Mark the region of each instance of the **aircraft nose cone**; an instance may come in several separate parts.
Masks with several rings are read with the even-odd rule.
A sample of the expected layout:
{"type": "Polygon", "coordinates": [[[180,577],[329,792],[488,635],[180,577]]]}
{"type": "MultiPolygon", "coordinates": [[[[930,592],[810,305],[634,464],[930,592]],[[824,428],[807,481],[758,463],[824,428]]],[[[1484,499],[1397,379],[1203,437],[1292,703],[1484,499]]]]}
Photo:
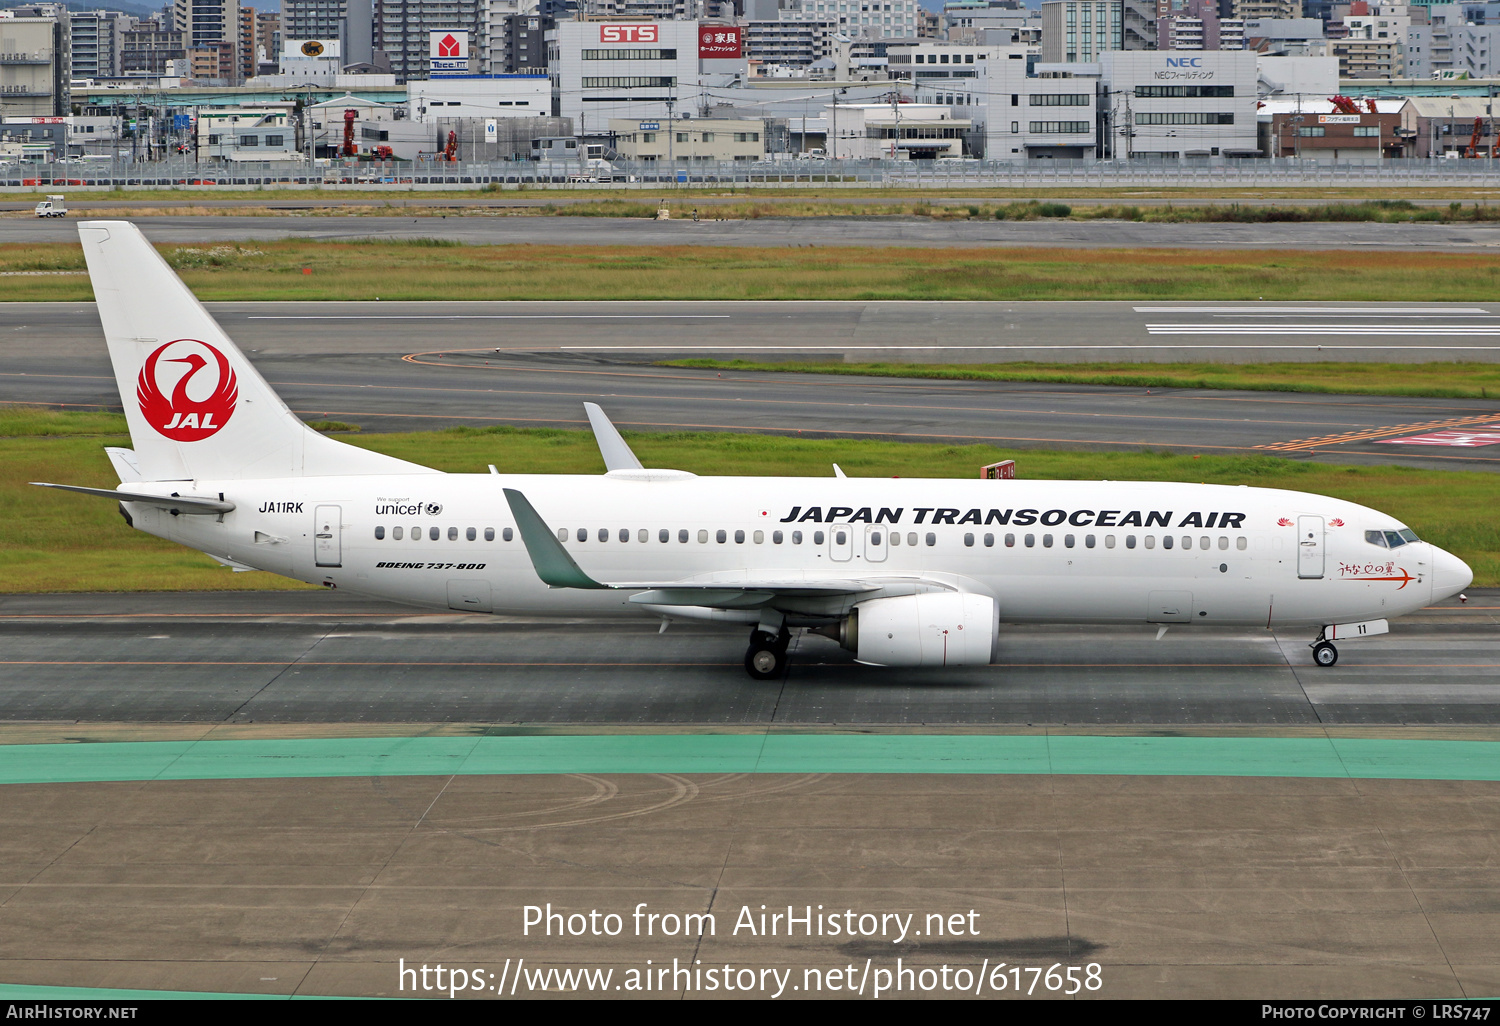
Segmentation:
{"type": "Polygon", "coordinates": [[[1473,571],[1463,560],[1446,551],[1434,546],[1432,552],[1432,581],[1433,587],[1432,602],[1438,602],[1458,594],[1466,589],[1473,581],[1473,571]]]}

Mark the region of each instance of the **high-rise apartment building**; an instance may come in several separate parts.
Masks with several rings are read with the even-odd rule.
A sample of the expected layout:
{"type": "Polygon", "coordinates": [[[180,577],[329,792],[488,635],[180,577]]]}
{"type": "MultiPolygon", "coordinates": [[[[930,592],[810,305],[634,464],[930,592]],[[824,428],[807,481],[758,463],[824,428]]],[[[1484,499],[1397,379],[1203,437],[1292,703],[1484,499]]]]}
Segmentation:
{"type": "Polygon", "coordinates": [[[1101,53],[1123,49],[1123,0],[1045,0],[1042,5],[1042,61],[1047,62],[1096,62],[1101,53]]]}
{"type": "Polygon", "coordinates": [[[746,0],[744,17],[748,21],[784,21],[827,22],[836,26],[836,31],[857,39],[917,38],[923,9],[917,0],[895,0],[876,2],[872,0],[746,0]]]}
{"type": "Polygon", "coordinates": [[[374,0],[373,48],[384,52],[398,81],[429,78],[429,33],[438,30],[459,30],[468,32],[470,54],[487,54],[487,0],[374,0]]]}
{"type": "Polygon", "coordinates": [[[173,28],[182,33],[194,76],[221,79],[235,85],[242,80],[237,55],[240,41],[241,21],[239,0],[174,0],[172,10],[173,28]],[[198,73],[217,67],[218,74],[202,75],[198,73]]]}
{"type": "Polygon", "coordinates": [[[282,0],[281,15],[281,38],[285,40],[340,40],[343,64],[372,63],[374,3],[370,0],[282,0]]]}
{"type": "Polygon", "coordinates": [[[254,45],[257,74],[276,74],[280,50],[280,13],[276,11],[256,11],[254,45]]]}
{"type": "Polygon", "coordinates": [[[136,19],[122,12],[102,10],[70,11],[70,22],[72,77],[79,79],[96,79],[118,77],[121,73],[120,57],[124,31],[135,24],[136,19]]]}

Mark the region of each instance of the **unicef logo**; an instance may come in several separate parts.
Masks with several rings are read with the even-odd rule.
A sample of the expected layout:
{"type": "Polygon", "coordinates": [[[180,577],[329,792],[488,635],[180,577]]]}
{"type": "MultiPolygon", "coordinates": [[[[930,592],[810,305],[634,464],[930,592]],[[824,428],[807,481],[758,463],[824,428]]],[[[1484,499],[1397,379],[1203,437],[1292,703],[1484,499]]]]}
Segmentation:
{"type": "Polygon", "coordinates": [[[427,503],[424,507],[425,514],[429,516],[439,516],[443,507],[438,503],[427,503]]]}

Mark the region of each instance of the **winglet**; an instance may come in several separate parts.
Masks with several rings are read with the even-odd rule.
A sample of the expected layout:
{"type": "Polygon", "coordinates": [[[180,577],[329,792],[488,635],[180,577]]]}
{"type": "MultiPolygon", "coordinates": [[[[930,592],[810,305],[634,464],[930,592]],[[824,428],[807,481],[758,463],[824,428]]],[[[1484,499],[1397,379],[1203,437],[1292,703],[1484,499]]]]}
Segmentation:
{"type": "Polygon", "coordinates": [[[641,470],[643,466],[605,414],[600,406],[594,403],[586,402],[584,406],[602,456],[605,462],[607,471],[628,470],[641,470]]]}
{"type": "Polygon", "coordinates": [[[504,488],[504,493],[531,561],[539,578],[551,588],[605,589],[609,587],[596,581],[582,571],[522,493],[516,489],[504,488]]]}

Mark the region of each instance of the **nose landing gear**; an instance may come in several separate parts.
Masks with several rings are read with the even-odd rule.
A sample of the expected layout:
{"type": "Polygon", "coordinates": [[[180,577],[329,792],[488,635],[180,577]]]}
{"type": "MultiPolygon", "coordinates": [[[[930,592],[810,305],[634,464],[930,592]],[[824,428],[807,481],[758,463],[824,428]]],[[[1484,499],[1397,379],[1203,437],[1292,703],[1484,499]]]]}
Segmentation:
{"type": "Polygon", "coordinates": [[[758,627],[751,632],[750,642],[744,660],[745,668],[751,677],[760,680],[777,679],[785,673],[787,662],[787,652],[790,641],[790,632],[783,626],[778,633],[773,634],[758,627]]]}
{"type": "Polygon", "coordinates": [[[1330,667],[1336,664],[1338,657],[1337,649],[1327,637],[1328,628],[1324,627],[1320,631],[1318,637],[1309,646],[1312,650],[1314,663],[1321,667],[1330,667]]]}

